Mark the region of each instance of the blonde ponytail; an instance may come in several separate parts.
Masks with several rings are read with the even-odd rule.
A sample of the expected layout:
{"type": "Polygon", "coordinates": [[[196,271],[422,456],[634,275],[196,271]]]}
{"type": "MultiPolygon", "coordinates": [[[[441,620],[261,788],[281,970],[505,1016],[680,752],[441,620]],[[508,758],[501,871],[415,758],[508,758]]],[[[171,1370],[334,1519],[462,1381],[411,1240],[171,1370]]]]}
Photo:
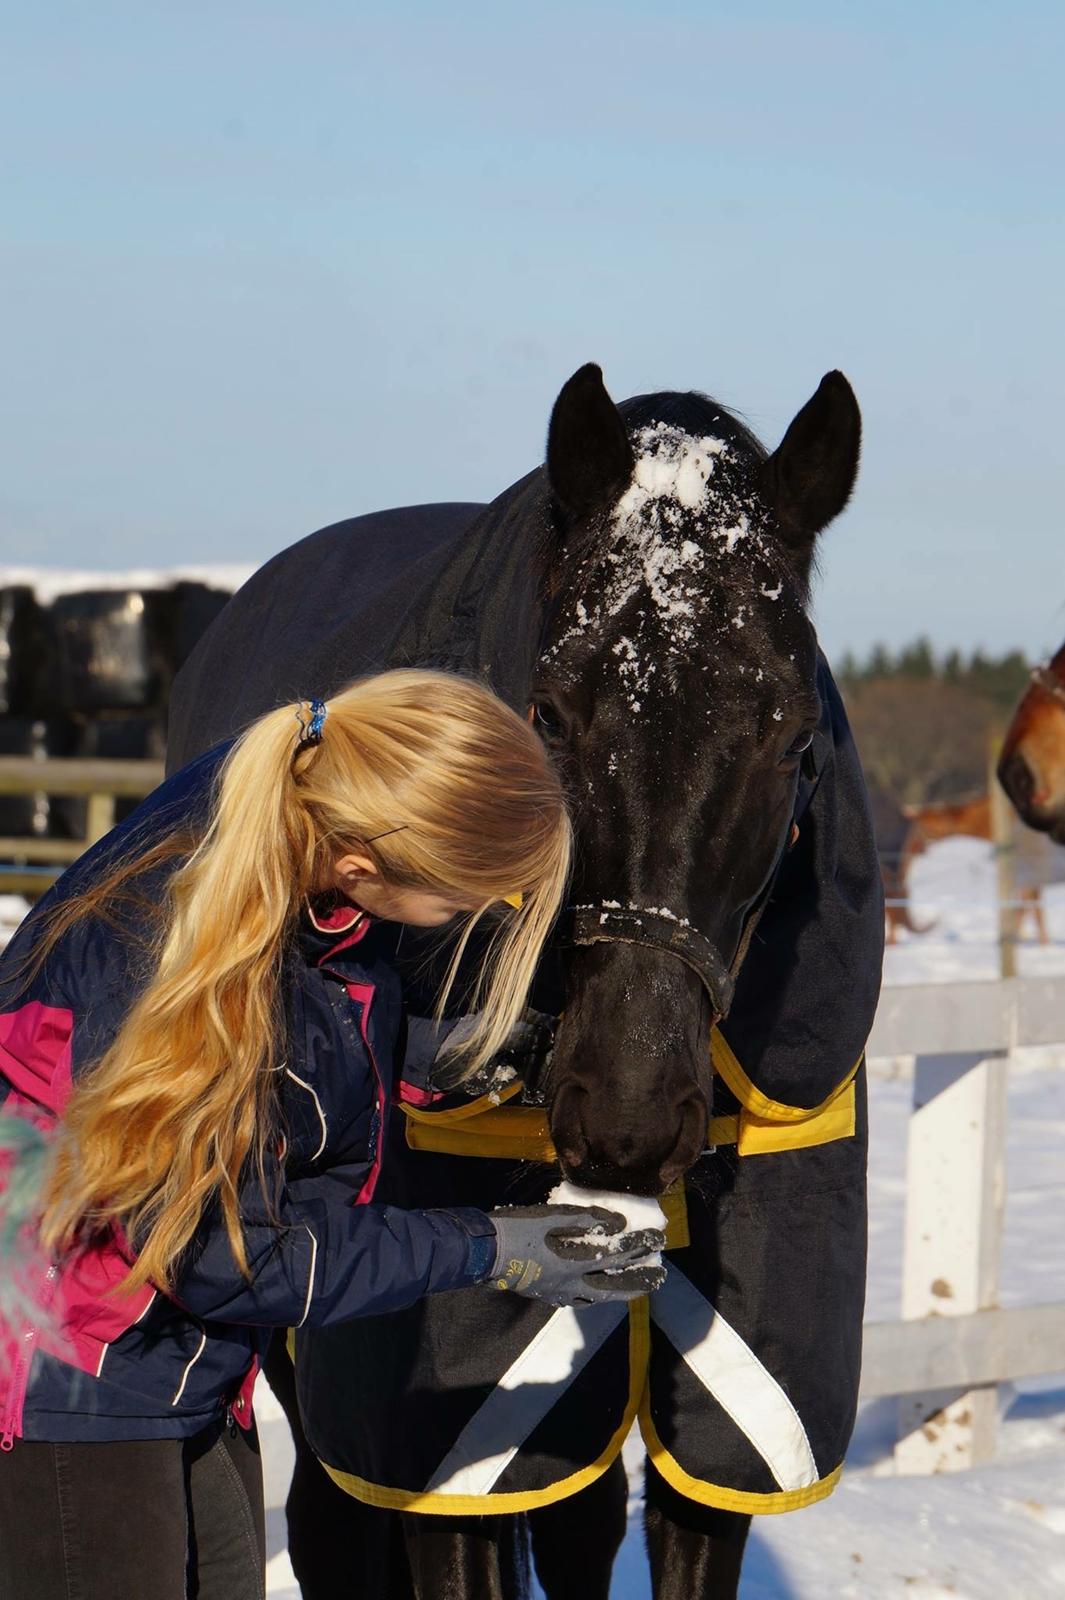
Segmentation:
{"type": "MultiPolygon", "coordinates": [[[[169,1287],[207,1207],[218,1203],[236,1262],[246,1273],[237,1184],[250,1163],[265,1189],[265,1155],[276,1132],[275,1070],[283,1031],[281,971],[303,900],[332,883],[332,863],[352,847],[371,857],[386,882],[457,897],[475,908],[444,985],[443,1007],[473,925],[508,893],[523,891],[523,907],[501,919],[475,989],[480,1023],[466,1046],[463,1068],[471,1072],[491,1059],[520,1015],[545,941],[564,897],[571,854],[570,826],[557,775],[534,732],[484,687],[452,675],[408,670],[359,681],[331,698],[322,743],[299,747],[292,706],[265,715],[241,737],[224,763],[208,829],[171,877],[149,966],[152,973],[107,1052],[76,1088],[63,1119],[44,1207],[42,1238],[56,1252],[118,1222],[140,1248],[125,1285],[169,1287]]],[[[111,898],[136,880],[137,867],[177,849],[165,841],[64,906],[42,944],[46,954],[79,915],[108,913],[111,898]]]]}

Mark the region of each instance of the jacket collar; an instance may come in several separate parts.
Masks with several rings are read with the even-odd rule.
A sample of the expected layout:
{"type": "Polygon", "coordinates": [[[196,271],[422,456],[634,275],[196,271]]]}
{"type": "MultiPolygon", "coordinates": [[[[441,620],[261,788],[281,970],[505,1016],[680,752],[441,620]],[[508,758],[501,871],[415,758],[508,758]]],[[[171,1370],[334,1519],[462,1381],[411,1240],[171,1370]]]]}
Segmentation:
{"type": "Polygon", "coordinates": [[[300,950],[309,964],[319,965],[328,958],[361,942],[373,924],[373,919],[358,907],[339,897],[328,895],[305,901],[299,918],[298,939],[300,950]]]}

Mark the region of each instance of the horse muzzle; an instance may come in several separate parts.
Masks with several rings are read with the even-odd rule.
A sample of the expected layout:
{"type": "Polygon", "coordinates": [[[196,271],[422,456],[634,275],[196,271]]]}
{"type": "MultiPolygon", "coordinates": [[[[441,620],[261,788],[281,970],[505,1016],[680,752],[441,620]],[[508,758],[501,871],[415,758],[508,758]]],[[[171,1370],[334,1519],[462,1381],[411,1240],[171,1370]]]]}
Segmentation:
{"type": "Polygon", "coordinates": [[[706,1146],[709,1111],[706,1098],[694,1087],[678,1105],[626,1108],[611,1096],[604,1103],[577,1083],[564,1084],[551,1108],[552,1135],[564,1176],[580,1187],[654,1196],[661,1194],[698,1160],[706,1146]]]}
{"type": "Polygon", "coordinates": [[[1021,748],[1015,747],[1000,762],[997,774],[999,781],[1018,814],[1026,825],[1038,831],[1048,832],[1059,841],[1065,829],[1065,793],[1058,797],[1051,793],[1051,786],[1021,748]]]}

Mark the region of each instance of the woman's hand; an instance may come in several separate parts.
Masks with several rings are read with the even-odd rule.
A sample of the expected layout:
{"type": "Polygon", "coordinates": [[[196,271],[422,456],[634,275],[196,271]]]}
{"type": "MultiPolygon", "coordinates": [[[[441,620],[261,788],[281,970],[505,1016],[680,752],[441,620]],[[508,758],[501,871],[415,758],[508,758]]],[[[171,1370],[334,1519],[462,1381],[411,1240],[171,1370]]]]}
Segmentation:
{"type": "Polygon", "coordinates": [[[490,1281],[500,1290],[509,1290],[556,1306],[583,1305],[630,1300],[658,1289],[666,1277],[659,1255],[665,1245],[665,1236],[660,1230],[646,1229],[625,1233],[625,1218],[619,1213],[594,1206],[585,1208],[551,1205],[497,1209],[488,1214],[497,1234],[497,1251],[490,1281]]]}
{"type": "MultiPolygon", "coordinates": [[[[528,1010],[515,1024],[494,1055],[491,1067],[513,1067],[516,1076],[531,1081],[550,1050],[555,1020],[540,1011],[528,1010]]],[[[477,1013],[471,1011],[451,1024],[444,1024],[449,1030],[433,1058],[432,1077],[448,1077],[448,1070],[455,1062],[480,1020],[477,1013]]]]}

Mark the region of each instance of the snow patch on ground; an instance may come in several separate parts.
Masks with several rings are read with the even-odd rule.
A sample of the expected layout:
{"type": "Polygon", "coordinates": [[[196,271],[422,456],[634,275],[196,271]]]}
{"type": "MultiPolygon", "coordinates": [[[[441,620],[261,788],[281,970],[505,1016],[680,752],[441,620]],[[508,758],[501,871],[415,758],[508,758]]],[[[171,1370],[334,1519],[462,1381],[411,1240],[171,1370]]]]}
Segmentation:
{"type": "Polygon", "coordinates": [[[29,909],[28,902],[20,896],[8,894],[0,894],[0,951],[5,947],[19,924],[29,909]]]}
{"type": "MultiPolygon", "coordinates": [[[[928,930],[920,935],[900,930],[899,943],[885,952],[884,981],[889,984],[992,980],[999,976],[996,868],[992,844],[978,839],[959,837],[939,841],[912,862],[909,875],[910,907],[914,922],[928,930]]],[[[1042,892],[1050,942],[1043,946],[1036,942],[1032,920],[1025,921],[1018,950],[1018,970],[1021,976],[1065,975],[1065,884],[1053,884],[1042,892]]]]}

